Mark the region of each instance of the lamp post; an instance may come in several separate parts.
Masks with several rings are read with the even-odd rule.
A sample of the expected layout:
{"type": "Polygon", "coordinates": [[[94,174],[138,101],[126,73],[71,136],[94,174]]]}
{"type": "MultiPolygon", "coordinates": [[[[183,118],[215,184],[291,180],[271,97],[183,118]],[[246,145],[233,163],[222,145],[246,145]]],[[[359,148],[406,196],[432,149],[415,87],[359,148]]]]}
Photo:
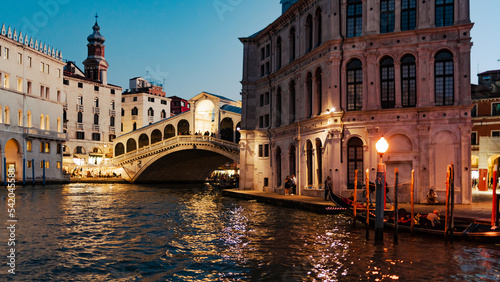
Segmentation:
{"type": "Polygon", "coordinates": [[[387,151],[389,145],[388,144],[384,137],[381,137],[379,141],[376,143],[376,147],[377,151],[380,156],[380,160],[377,166],[376,195],[376,208],[375,231],[375,242],[383,242],[383,233],[384,203],[385,188],[386,176],[386,165],[382,161],[383,154],[387,151]]]}

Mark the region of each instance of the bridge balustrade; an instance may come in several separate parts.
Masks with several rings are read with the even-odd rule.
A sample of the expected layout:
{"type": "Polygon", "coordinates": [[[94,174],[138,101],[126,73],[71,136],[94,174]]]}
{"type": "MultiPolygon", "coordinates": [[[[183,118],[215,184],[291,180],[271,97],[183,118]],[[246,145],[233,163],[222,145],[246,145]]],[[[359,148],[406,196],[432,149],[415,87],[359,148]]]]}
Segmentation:
{"type": "Polygon", "coordinates": [[[131,152],[116,156],[113,160],[114,163],[121,163],[125,162],[129,159],[135,159],[154,151],[163,149],[177,144],[182,145],[197,145],[194,143],[209,143],[214,145],[221,146],[233,151],[239,151],[239,145],[235,143],[213,137],[209,136],[197,135],[180,135],[146,146],[142,147],[131,152]]]}

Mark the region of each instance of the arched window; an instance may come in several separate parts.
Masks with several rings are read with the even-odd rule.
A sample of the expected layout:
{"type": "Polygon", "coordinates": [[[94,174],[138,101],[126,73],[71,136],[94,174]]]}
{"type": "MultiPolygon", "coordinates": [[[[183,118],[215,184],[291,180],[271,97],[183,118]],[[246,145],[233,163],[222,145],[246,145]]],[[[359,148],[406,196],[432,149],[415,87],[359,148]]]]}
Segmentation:
{"type": "Polygon", "coordinates": [[[220,133],[221,139],[231,142],[233,142],[234,138],[234,123],[232,119],[228,117],[227,117],[223,119],[220,124],[220,133]]]}
{"type": "Polygon", "coordinates": [[[115,110],[115,101],[111,101],[110,105],[111,109],[111,110],[115,110]]]}
{"type": "Polygon", "coordinates": [[[347,37],[354,37],[361,36],[362,32],[362,18],[363,16],[362,11],[363,9],[362,4],[362,0],[348,0],[347,7],[347,37]]]}
{"type": "Polygon", "coordinates": [[[61,119],[59,116],[57,119],[57,132],[62,132],[61,119]]]}
{"type": "Polygon", "coordinates": [[[125,152],[125,148],[123,144],[121,143],[117,143],[115,147],[115,156],[119,156],[124,154],[125,152]]]}
{"type": "Polygon", "coordinates": [[[65,110],[63,110],[63,121],[65,124],[68,120],[67,119],[67,111],[65,110]]]}
{"type": "Polygon", "coordinates": [[[282,64],[282,42],[281,37],[278,37],[276,45],[276,58],[277,56],[276,67],[278,71],[281,68],[282,64]]]}
{"type": "Polygon", "coordinates": [[[138,109],[139,108],[135,107],[131,110],[131,115],[134,116],[138,115],[138,109]]]}
{"type": "Polygon", "coordinates": [[[94,107],[99,108],[99,98],[95,97],[94,100],[94,107]]]}
{"type": "Polygon", "coordinates": [[[289,40],[289,48],[290,58],[290,62],[294,61],[296,57],[296,32],[294,27],[292,27],[290,31],[289,40]]]}
{"type": "Polygon", "coordinates": [[[189,123],[188,121],[183,119],[184,120],[179,121],[178,126],[178,135],[189,135],[190,133],[189,123]]]}
{"type": "Polygon", "coordinates": [[[308,15],[306,19],[306,23],[305,30],[306,30],[305,34],[306,38],[305,37],[306,47],[306,52],[308,52],[312,50],[313,46],[313,20],[311,15],[308,15]]]}
{"type": "Polygon", "coordinates": [[[78,112],[77,115],[77,121],[78,123],[82,123],[83,121],[83,114],[82,112],[78,112]]]}
{"type": "Polygon", "coordinates": [[[313,146],[311,141],[309,139],[306,144],[306,155],[307,175],[307,181],[308,185],[312,185],[313,183],[313,146]]]}
{"type": "Polygon", "coordinates": [[[149,145],[149,137],[145,134],[141,134],[139,138],[139,149],[141,148],[149,145]]]}
{"type": "Polygon", "coordinates": [[[282,112],[282,108],[281,110],[282,104],[282,94],[281,87],[279,87],[277,88],[276,101],[276,127],[280,127],[281,126],[282,112]]]}
{"type": "Polygon", "coordinates": [[[115,125],[115,118],[116,117],[112,116],[110,118],[110,126],[114,127],[115,125]]]}
{"type": "Polygon", "coordinates": [[[307,118],[311,118],[313,110],[313,89],[312,74],[309,72],[306,77],[306,116],[307,118]]]}
{"type": "Polygon", "coordinates": [[[99,123],[99,115],[98,114],[94,114],[94,125],[98,125],[99,123]]]}
{"type": "Polygon", "coordinates": [[[357,59],[353,59],[352,61],[348,63],[347,68],[347,111],[358,111],[362,110],[363,87],[362,66],[361,61],[357,59]]]}
{"type": "Polygon", "coordinates": [[[381,102],[381,106],[383,109],[390,108],[395,108],[395,83],[394,64],[394,60],[390,57],[386,57],[381,60],[380,67],[381,102]]]}
{"type": "Polygon", "coordinates": [[[295,121],[296,115],[296,107],[295,103],[296,95],[295,90],[296,92],[295,85],[295,81],[292,80],[290,83],[289,90],[289,108],[290,122],[288,123],[292,123],[295,121]]]}
{"type": "Polygon", "coordinates": [[[454,68],[453,55],[448,51],[441,51],[435,55],[435,101],[437,106],[452,105],[454,104],[454,68]]]}
{"type": "Polygon", "coordinates": [[[291,143],[289,150],[289,175],[295,175],[296,173],[296,149],[294,145],[292,144],[291,143]]]}
{"type": "Polygon", "coordinates": [[[316,168],[317,173],[318,183],[322,183],[322,144],[321,140],[317,139],[316,142],[316,150],[317,166],[317,170],[316,168]]]}
{"type": "Polygon", "coordinates": [[[348,189],[354,189],[355,172],[356,168],[359,171],[363,171],[363,143],[361,139],[355,137],[348,140],[348,150],[347,154],[348,162],[347,167],[348,165],[348,189]]]}
{"type": "Polygon", "coordinates": [[[10,125],[10,109],[7,105],[5,108],[5,124],[10,125]]]}
{"type": "Polygon", "coordinates": [[[41,114],[40,119],[40,128],[41,130],[45,130],[45,118],[43,114],[41,114]]]}
{"type": "Polygon", "coordinates": [[[277,185],[279,188],[282,184],[282,163],[281,159],[282,155],[280,147],[278,146],[276,150],[276,169],[277,185]]]}
{"type": "Polygon", "coordinates": [[[45,130],[50,130],[50,119],[49,115],[46,115],[45,120],[46,120],[45,123],[45,130]]]}
{"type": "Polygon", "coordinates": [[[82,96],[78,96],[77,99],[77,105],[83,105],[83,97],[82,96]]]}
{"type": "Polygon", "coordinates": [[[454,21],[454,0],[435,0],[435,27],[449,26],[453,25],[454,21]]]}
{"type": "Polygon", "coordinates": [[[121,126],[121,132],[123,132],[123,127],[124,129],[123,123],[122,121],[121,126]]]}
{"type": "Polygon", "coordinates": [[[133,131],[137,130],[137,124],[135,121],[133,124],[133,131]]]}
{"type": "Polygon", "coordinates": [[[416,68],[415,57],[411,55],[405,55],[401,60],[401,89],[402,107],[415,107],[417,99],[416,94],[417,94],[416,73],[416,68]]]}
{"type": "Polygon", "coordinates": [[[166,126],[164,130],[164,139],[168,139],[176,136],[176,134],[175,129],[173,125],[170,124],[166,126]]]}
{"type": "Polygon", "coordinates": [[[32,115],[31,111],[28,111],[27,114],[27,127],[31,128],[32,126],[32,115]]]}
{"type": "Polygon", "coordinates": [[[416,0],[402,0],[401,7],[401,29],[402,31],[413,30],[416,28],[416,0]]]}
{"type": "Polygon", "coordinates": [[[166,111],[164,110],[162,110],[161,115],[161,119],[165,119],[166,117],[166,111]]]}
{"type": "Polygon", "coordinates": [[[380,3],[380,33],[387,33],[392,32],[394,31],[395,23],[395,1],[393,0],[381,0],[380,3]]]}
{"type": "Polygon", "coordinates": [[[136,139],[131,138],[129,140],[128,138],[127,145],[127,153],[133,151],[135,151],[137,148],[137,144],[135,140],[136,139]]]}
{"type": "Polygon", "coordinates": [[[148,110],[148,115],[149,117],[153,117],[154,115],[154,111],[152,107],[151,106],[148,110]]]}
{"type": "Polygon", "coordinates": [[[19,109],[18,112],[18,126],[21,127],[23,126],[23,114],[21,109],[19,109]]]}
{"type": "Polygon", "coordinates": [[[121,112],[121,116],[124,116],[125,115],[125,111],[122,107],[121,112]]]}
{"type": "Polygon", "coordinates": [[[162,134],[160,130],[156,129],[152,132],[151,137],[151,144],[154,144],[160,142],[162,139],[162,134]]]}
{"type": "Polygon", "coordinates": [[[316,11],[315,17],[316,21],[316,46],[320,46],[322,42],[322,11],[319,7],[316,11]]]}
{"type": "Polygon", "coordinates": [[[316,89],[316,111],[317,115],[320,115],[322,112],[322,106],[323,102],[322,97],[323,92],[322,81],[322,72],[320,68],[317,68],[315,73],[316,89]]]}

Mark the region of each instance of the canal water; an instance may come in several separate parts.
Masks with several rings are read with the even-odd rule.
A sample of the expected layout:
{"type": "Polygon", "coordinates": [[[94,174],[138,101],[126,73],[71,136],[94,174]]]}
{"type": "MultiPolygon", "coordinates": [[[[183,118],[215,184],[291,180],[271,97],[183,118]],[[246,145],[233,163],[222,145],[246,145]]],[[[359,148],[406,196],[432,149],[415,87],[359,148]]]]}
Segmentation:
{"type": "Polygon", "coordinates": [[[400,234],[400,244],[392,245],[392,233],[385,233],[385,244],[377,246],[372,241],[366,241],[363,228],[353,230],[351,220],[343,215],[323,215],[250,201],[223,197],[219,191],[206,186],[158,186],[115,184],[71,184],[53,186],[19,187],[16,192],[15,255],[15,275],[9,274],[8,257],[10,250],[8,243],[10,233],[7,210],[9,196],[3,188],[0,194],[0,220],[2,227],[0,239],[1,281],[355,281],[389,281],[398,279],[402,281],[500,281],[500,245],[487,245],[463,242],[446,243],[439,238],[417,237],[400,234]]]}

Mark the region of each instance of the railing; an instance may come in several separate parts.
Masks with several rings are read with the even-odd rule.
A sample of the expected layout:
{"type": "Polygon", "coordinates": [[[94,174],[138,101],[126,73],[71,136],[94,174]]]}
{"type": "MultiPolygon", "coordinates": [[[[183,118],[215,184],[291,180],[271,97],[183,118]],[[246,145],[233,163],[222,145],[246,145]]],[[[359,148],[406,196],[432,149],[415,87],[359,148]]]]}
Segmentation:
{"type": "Polygon", "coordinates": [[[93,113],[96,114],[100,114],[100,108],[98,107],[93,107],[93,113]]]}
{"type": "Polygon", "coordinates": [[[67,129],[68,127],[68,122],[63,122],[63,129],[67,129]]]}
{"type": "Polygon", "coordinates": [[[77,130],[83,130],[84,126],[83,127],[83,123],[77,123],[76,126],[77,130]]]}
{"type": "Polygon", "coordinates": [[[76,111],[79,112],[83,112],[84,110],[84,106],[82,105],[76,105],[76,111]]]}
{"type": "Polygon", "coordinates": [[[63,105],[63,110],[68,110],[68,105],[69,104],[65,103],[63,105]]]}
{"type": "Polygon", "coordinates": [[[98,124],[94,124],[93,127],[93,131],[95,132],[99,132],[100,130],[100,126],[98,124]]]}
{"type": "Polygon", "coordinates": [[[30,137],[44,138],[46,139],[67,140],[69,136],[65,133],[43,130],[35,128],[24,128],[24,133],[30,137]]]}
{"type": "Polygon", "coordinates": [[[208,136],[198,135],[190,135],[188,136],[179,136],[173,137],[151,145],[143,147],[131,152],[115,157],[114,160],[115,163],[123,162],[124,160],[137,157],[148,153],[152,151],[156,150],[172,145],[182,143],[187,143],[188,146],[193,143],[200,142],[210,143],[216,145],[223,146],[234,151],[239,151],[239,145],[235,143],[220,139],[208,136]]]}
{"type": "Polygon", "coordinates": [[[114,110],[109,110],[109,115],[112,116],[116,116],[116,111],[114,110]]]}
{"type": "Polygon", "coordinates": [[[149,123],[153,123],[154,119],[154,117],[153,116],[149,116],[149,123]]]}

